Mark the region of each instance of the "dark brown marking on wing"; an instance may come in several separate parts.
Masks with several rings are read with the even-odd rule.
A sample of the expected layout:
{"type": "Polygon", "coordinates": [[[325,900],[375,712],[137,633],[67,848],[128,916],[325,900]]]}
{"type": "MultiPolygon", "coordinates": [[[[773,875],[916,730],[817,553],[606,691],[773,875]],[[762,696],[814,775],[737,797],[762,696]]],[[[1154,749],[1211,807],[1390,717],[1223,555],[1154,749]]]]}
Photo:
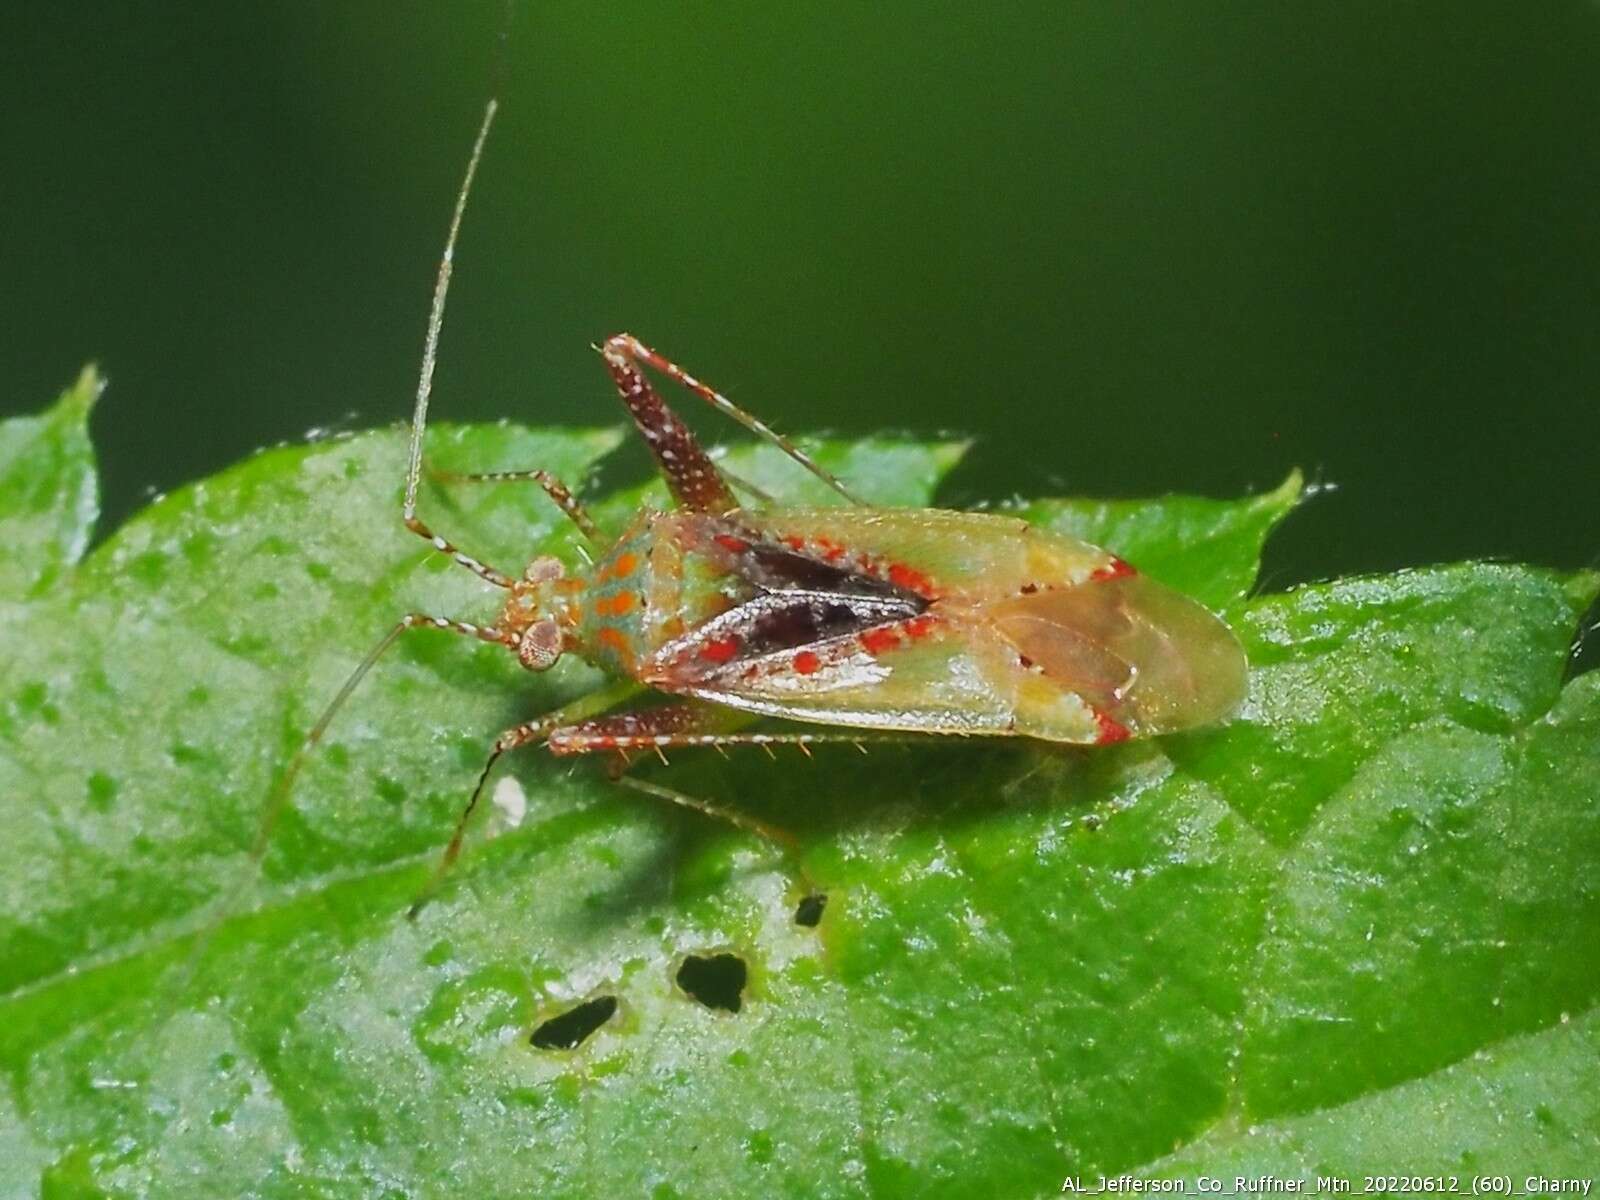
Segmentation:
{"type": "Polygon", "coordinates": [[[644,681],[670,689],[690,685],[722,673],[724,668],[784,652],[804,651],[889,626],[905,629],[926,620],[913,600],[797,591],[765,592],[716,617],[679,642],[670,653],[647,671],[644,681]]]}
{"type": "Polygon", "coordinates": [[[727,521],[709,521],[702,528],[703,549],[722,562],[726,568],[762,591],[800,591],[897,600],[915,608],[911,615],[924,611],[931,602],[923,590],[906,584],[927,582],[920,572],[887,570],[888,579],[869,568],[847,562],[836,544],[819,545],[813,553],[801,538],[791,536],[780,541],[768,540],[758,532],[727,521]]]}

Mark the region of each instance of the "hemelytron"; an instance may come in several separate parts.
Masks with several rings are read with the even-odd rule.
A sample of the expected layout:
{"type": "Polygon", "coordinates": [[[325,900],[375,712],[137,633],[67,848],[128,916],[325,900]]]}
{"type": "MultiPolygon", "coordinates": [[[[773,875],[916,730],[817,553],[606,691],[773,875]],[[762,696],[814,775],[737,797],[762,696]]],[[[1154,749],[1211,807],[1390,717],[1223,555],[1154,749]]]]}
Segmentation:
{"type": "MultiPolygon", "coordinates": [[[[1229,717],[1246,693],[1246,657],[1230,630],[1200,604],[1150,579],[1108,551],[1003,515],[867,506],[793,444],[631,335],[614,335],[596,347],[676,504],[672,510],[643,509],[624,530],[602,531],[566,485],[537,469],[467,478],[538,483],[595,547],[592,566],[572,574],[554,557],[537,557],[515,576],[486,565],[437,534],[416,514],[424,430],[456,239],[496,106],[491,100],[471,152],[436,282],[413,417],[402,519],[409,529],[504,593],[500,612],[484,623],[418,613],[405,615],[356,668],[307,736],[274,793],[257,854],[302,762],[363,676],[402,633],[415,628],[437,628],[501,645],[529,671],[545,671],[566,654],[577,654],[613,678],[609,686],[497,736],[440,868],[449,866],[495,762],[510,750],[540,742],[558,755],[858,740],[861,732],[1002,736],[1099,745],[1190,728],[1229,717]],[[651,368],[777,447],[850,501],[840,508],[798,508],[740,503],[731,484],[646,377],[651,368]],[[626,703],[646,689],[672,697],[669,703],[629,710],[626,703]],[[760,717],[797,723],[770,733],[749,728],[760,717]]],[[[686,803],[677,793],[634,781],[636,787],[686,803]]]]}

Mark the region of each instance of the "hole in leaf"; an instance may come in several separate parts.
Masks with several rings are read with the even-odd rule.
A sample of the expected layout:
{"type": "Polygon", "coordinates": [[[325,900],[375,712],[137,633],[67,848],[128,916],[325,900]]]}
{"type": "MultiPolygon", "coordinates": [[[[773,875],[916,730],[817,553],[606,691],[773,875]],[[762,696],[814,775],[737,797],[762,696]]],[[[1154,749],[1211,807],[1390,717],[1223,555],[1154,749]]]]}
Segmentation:
{"type": "Polygon", "coordinates": [[[827,896],[824,892],[804,896],[799,902],[794,915],[795,924],[804,927],[816,927],[820,922],[827,903],[827,896]]]}
{"type": "Polygon", "coordinates": [[[709,1008],[735,1013],[740,1011],[743,991],[748,975],[746,964],[742,958],[734,954],[723,953],[707,956],[689,955],[677,971],[676,982],[689,996],[709,1008]]]}
{"type": "Polygon", "coordinates": [[[602,996],[581,1004],[545,1021],[534,1030],[530,1039],[532,1045],[542,1049],[574,1049],[590,1037],[595,1031],[615,1014],[619,1003],[614,996],[602,996]]]}

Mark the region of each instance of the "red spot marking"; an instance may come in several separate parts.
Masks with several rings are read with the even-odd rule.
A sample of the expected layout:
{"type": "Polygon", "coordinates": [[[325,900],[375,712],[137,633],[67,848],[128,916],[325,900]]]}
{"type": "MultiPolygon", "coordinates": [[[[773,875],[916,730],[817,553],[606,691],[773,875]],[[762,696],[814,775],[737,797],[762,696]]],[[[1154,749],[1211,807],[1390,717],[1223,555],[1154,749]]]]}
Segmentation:
{"type": "Polygon", "coordinates": [[[800,674],[808,675],[816,672],[821,666],[821,660],[816,653],[807,650],[797,653],[792,661],[793,668],[800,674]]]}
{"type": "Polygon", "coordinates": [[[611,569],[611,577],[619,579],[633,572],[637,565],[637,559],[634,554],[625,552],[615,559],[611,569]]]}
{"type": "Polygon", "coordinates": [[[725,663],[731,660],[737,653],[739,646],[739,641],[737,637],[731,636],[707,642],[700,650],[700,657],[715,663],[725,663]]]}
{"type": "Polygon", "coordinates": [[[890,581],[896,585],[924,596],[931,597],[934,591],[932,581],[924,574],[904,564],[895,563],[890,565],[888,573],[890,581]]]}
{"type": "Polygon", "coordinates": [[[914,639],[919,639],[927,635],[935,629],[938,623],[937,619],[926,614],[912,619],[905,623],[903,627],[908,635],[914,639]]]}
{"type": "Polygon", "coordinates": [[[742,539],[728,534],[719,534],[714,536],[714,541],[723,548],[733,553],[743,553],[749,550],[749,544],[742,539]]]}
{"type": "Polygon", "coordinates": [[[825,559],[831,562],[843,557],[846,552],[844,547],[835,542],[831,538],[819,537],[814,540],[816,545],[821,551],[825,559]]]}
{"type": "Polygon", "coordinates": [[[804,549],[804,539],[794,535],[782,537],[781,541],[795,551],[800,551],[804,549]]]}
{"type": "Polygon", "coordinates": [[[622,655],[626,656],[630,653],[631,647],[629,640],[623,632],[613,627],[604,627],[597,633],[597,639],[601,644],[610,648],[622,655]]]}
{"type": "Polygon", "coordinates": [[[1099,709],[1092,709],[1099,732],[1096,742],[1097,745],[1107,745],[1129,740],[1132,736],[1132,731],[1099,709]]]}
{"type": "Polygon", "coordinates": [[[632,610],[636,602],[636,595],[631,592],[620,592],[610,597],[603,597],[595,603],[595,609],[599,614],[620,617],[625,615],[632,610]]]}
{"type": "Polygon", "coordinates": [[[892,626],[882,626],[865,632],[860,637],[860,642],[867,652],[875,656],[880,655],[898,646],[900,642],[899,635],[892,626]]]}
{"type": "Polygon", "coordinates": [[[1137,574],[1136,569],[1130,564],[1118,557],[1113,555],[1109,564],[1093,571],[1090,578],[1095,581],[1101,581],[1130,576],[1137,574]]]}

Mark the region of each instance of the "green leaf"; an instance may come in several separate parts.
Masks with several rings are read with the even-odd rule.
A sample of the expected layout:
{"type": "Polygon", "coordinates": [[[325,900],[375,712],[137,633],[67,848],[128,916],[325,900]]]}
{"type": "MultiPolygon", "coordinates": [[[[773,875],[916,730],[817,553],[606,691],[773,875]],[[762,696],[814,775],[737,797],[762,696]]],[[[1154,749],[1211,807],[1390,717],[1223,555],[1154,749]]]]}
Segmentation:
{"type": "MultiPolygon", "coordinates": [[[[195,940],[240,878],[269,785],[356,661],[405,610],[485,618],[495,596],[398,526],[403,437],[396,430],[271,451],[153,504],[74,566],[93,506],[81,397],[0,430],[0,447],[38,443],[0,476],[0,520],[49,572],[11,576],[0,650],[0,1193],[55,1195],[1030,1195],[1057,1191],[1065,1174],[1419,1171],[1583,1171],[1600,1150],[1600,899],[1600,686],[1588,675],[1561,686],[1570,636],[1597,578],[1510,566],[1463,564],[1249,597],[1263,538],[1296,502],[1300,479],[1246,501],[1035,502],[1029,518],[1102,543],[1225,612],[1252,655],[1252,699],[1237,721],[1215,730],[1095,751],[967,741],[788,757],[688,755],[639,776],[793,830],[797,857],[720,823],[610,786],[600,765],[526,753],[508,764],[460,867],[415,924],[401,916],[434,864],[495,732],[597,686],[597,673],[571,660],[531,677],[496,649],[427,630],[408,635],[352,698],[300,780],[256,886],[194,959],[195,940]],[[737,1013],[705,1006],[676,982],[686,955],[739,957],[748,971],[737,1013]],[[576,1050],[538,1047],[529,1036],[543,1020],[603,996],[617,1008],[576,1050]],[[819,926],[796,924],[796,904],[813,887],[828,895],[819,926]]],[[[506,568],[576,546],[537,488],[428,484],[424,515],[471,551],[506,568]]],[[[535,431],[509,426],[433,430],[429,456],[447,469],[541,467],[578,483],[622,438],[617,430],[535,431]]],[[[962,447],[879,439],[809,448],[879,503],[925,504],[962,447]]],[[[829,494],[764,448],[727,455],[739,477],[793,502],[827,503],[829,494]]],[[[613,524],[658,490],[650,484],[597,506],[613,524]]]]}
{"type": "Polygon", "coordinates": [[[94,459],[87,429],[87,417],[104,386],[94,367],[86,367],[73,387],[62,394],[56,405],[40,417],[14,419],[0,423],[0,544],[6,548],[0,559],[0,603],[46,589],[62,570],[75,564],[86,549],[99,509],[94,459]]]}

